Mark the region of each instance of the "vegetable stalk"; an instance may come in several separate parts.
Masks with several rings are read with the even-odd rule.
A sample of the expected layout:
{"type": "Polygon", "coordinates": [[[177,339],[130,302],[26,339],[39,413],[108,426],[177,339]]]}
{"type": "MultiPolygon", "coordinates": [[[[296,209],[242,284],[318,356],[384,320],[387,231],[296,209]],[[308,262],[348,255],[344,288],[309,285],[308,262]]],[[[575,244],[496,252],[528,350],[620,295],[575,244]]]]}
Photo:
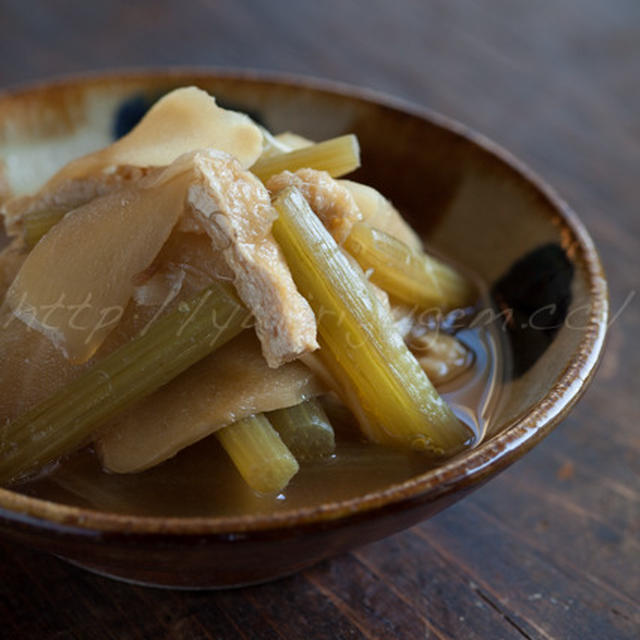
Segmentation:
{"type": "Polygon", "coordinates": [[[370,439],[381,443],[411,447],[440,455],[457,450],[470,439],[471,433],[455,416],[438,394],[396,330],[388,313],[370,290],[363,273],[354,268],[296,188],[282,190],[273,203],[280,216],[274,223],[273,232],[284,253],[297,286],[310,303],[316,315],[318,325],[319,357],[337,384],[337,390],[358,418],[361,426],[370,439]]]}
{"type": "Polygon", "coordinates": [[[217,431],[216,435],[245,481],[255,490],[264,493],[271,493],[283,490],[299,468],[297,461],[264,414],[258,414],[236,422],[217,431]]]}
{"type": "Polygon", "coordinates": [[[0,483],[8,482],[40,468],[84,444],[98,428],[120,411],[159,388],[239,333],[247,325],[248,313],[227,287],[215,283],[189,302],[183,302],[173,311],[155,321],[148,330],[95,363],[63,388],[16,420],[0,428],[0,483]]]}
{"type": "Polygon", "coordinates": [[[33,248],[42,237],[56,224],[63,218],[67,211],[62,209],[51,209],[27,214],[22,218],[23,228],[23,236],[25,244],[29,249],[33,248]]]}
{"type": "Polygon", "coordinates": [[[288,152],[261,159],[251,167],[251,171],[264,182],[274,175],[286,170],[293,172],[303,168],[309,168],[326,171],[333,177],[339,177],[352,171],[360,166],[360,154],[358,142],[355,135],[349,134],[288,152]]]}
{"type": "Polygon", "coordinates": [[[270,421],[284,442],[298,460],[311,460],[328,456],[335,451],[335,435],[330,422],[324,410],[317,400],[312,399],[294,406],[273,411],[267,414],[270,421]]]}
{"type": "Polygon", "coordinates": [[[345,247],[365,271],[371,270],[370,280],[400,301],[423,308],[436,307],[446,310],[465,306],[473,302],[474,290],[470,282],[449,266],[419,250],[410,247],[399,240],[365,223],[355,223],[345,243],[345,247]]]}

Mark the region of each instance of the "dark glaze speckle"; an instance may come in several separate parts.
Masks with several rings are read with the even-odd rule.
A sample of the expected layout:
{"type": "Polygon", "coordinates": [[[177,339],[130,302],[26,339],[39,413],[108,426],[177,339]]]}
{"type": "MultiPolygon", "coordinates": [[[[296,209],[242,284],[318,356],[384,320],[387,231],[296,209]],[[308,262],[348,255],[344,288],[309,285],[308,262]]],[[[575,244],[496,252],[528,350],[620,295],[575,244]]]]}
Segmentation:
{"type": "Polygon", "coordinates": [[[504,326],[511,344],[513,359],[512,376],[517,377],[525,373],[539,358],[551,343],[566,317],[572,299],[571,286],[575,268],[559,244],[550,243],[534,249],[513,264],[506,274],[501,277],[492,287],[491,294],[499,312],[504,319],[504,326]]]}
{"type": "Polygon", "coordinates": [[[155,102],[159,96],[150,97],[143,94],[135,94],[122,102],[115,113],[112,128],[112,135],[115,141],[124,136],[136,126],[155,102]]]}
{"type": "MultiPolygon", "coordinates": [[[[154,103],[164,95],[162,93],[151,96],[143,94],[137,94],[133,95],[121,102],[113,117],[112,134],[114,141],[120,138],[128,133],[137,125],[154,103]]],[[[255,123],[266,126],[262,117],[256,110],[247,109],[240,105],[221,99],[216,98],[216,103],[222,108],[246,113],[255,123]]]]}

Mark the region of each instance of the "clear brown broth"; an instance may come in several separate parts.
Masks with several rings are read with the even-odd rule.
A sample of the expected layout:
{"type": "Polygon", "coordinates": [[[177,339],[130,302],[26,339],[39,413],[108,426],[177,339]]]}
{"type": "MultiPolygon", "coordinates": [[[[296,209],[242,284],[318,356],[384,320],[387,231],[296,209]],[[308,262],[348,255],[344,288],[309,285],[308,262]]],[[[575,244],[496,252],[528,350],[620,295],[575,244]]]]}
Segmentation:
{"type": "MultiPolygon", "coordinates": [[[[331,458],[301,465],[301,470],[282,493],[277,495],[258,495],[245,484],[214,437],[210,437],[184,450],[171,460],[143,473],[123,475],[105,473],[92,450],[86,449],[60,463],[49,473],[15,488],[28,495],[65,504],[113,512],[152,516],[222,516],[267,513],[349,499],[382,489],[427,471],[434,463],[420,453],[393,450],[361,441],[348,412],[331,403],[327,408],[336,431],[337,449],[331,458]]],[[[476,443],[481,441],[504,397],[500,382],[509,360],[500,334],[494,325],[461,330],[457,335],[473,352],[473,366],[457,378],[438,388],[460,418],[474,431],[476,443]]]]}

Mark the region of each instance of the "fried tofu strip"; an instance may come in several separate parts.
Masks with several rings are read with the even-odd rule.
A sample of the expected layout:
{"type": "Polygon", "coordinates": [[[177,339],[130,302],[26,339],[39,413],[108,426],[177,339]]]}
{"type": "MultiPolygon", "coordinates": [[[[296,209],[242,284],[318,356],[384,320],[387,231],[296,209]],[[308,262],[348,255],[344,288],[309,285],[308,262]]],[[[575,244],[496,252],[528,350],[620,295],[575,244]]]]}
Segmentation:
{"type": "Polygon", "coordinates": [[[193,176],[188,193],[188,202],[202,228],[212,238],[215,248],[221,252],[234,275],[233,282],[240,297],[253,313],[256,321],[256,332],[261,342],[264,356],[270,367],[276,367],[317,348],[315,318],[310,306],[297,290],[283,255],[270,232],[276,214],[270,202],[269,194],[261,182],[226,154],[213,151],[195,153],[192,157],[193,176]]]}
{"type": "Polygon", "coordinates": [[[255,316],[256,328],[268,365],[275,367],[317,347],[315,318],[306,300],[298,293],[284,258],[270,231],[275,216],[266,187],[233,157],[223,152],[209,150],[185,154],[165,169],[153,172],[133,185],[94,200],[67,215],[39,242],[26,259],[7,294],[7,301],[21,321],[47,336],[72,362],[83,363],[93,355],[117,323],[104,321],[105,310],[123,310],[134,293],[135,276],[149,267],[179,220],[208,234],[212,241],[214,250],[221,255],[230,271],[239,296],[255,316]],[[83,324],[77,321],[77,309],[86,300],[90,301],[83,313],[83,324]]]}
{"type": "Polygon", "coordinates": [[[349,234],[353,225],[363,218],[353,197],[347,188],[343,186],[326,172],[305,168],[294,172],[284,171],[274,176],[267,181],[267,187],[272,193],[276,193],[288,187],[295,187],[300,191],[311,207],[314,212],[339,244],[343,242],[349,234]]]}

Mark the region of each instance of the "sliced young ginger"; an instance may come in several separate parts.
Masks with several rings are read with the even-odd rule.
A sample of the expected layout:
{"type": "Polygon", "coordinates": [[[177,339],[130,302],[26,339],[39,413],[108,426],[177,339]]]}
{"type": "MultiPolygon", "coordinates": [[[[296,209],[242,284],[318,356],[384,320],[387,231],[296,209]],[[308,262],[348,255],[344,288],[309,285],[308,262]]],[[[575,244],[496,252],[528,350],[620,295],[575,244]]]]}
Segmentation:
{"type": "Polygon", "coordinates": [[[419,237],[390,202],[374,188],[354,181],[342,179],[338,182],[348,189],[355,201],[362,215],[363,220],[373,227],[379,229],[403,242],[414,249],[422,250],[422,242],[419,237]]]}
{"type": "Polygon", "coordinates": [[[254,414],[295,405],[324,391],[318,380],[305,365],[299,362],[288,363],[276,369],[269,368],[260,351],[260,345],[251,331],[246,331],[116,419],[97,443],[97,451],[106,470],[122,473],[138,472],[151,467],[171,457],[185,447],[238,420],[254,414]]]}
{"type": "Polygon", "coordinates": [[[67,215],[41,239],[26,259],[7,294],[7,302],[18,318],[47,337],[73,362],[82,363],[90,358],[117,324],[138,283],[136,279],[151,266],[179,219],[210,236],[214,250],[224,260],[240,298],[253,313],[264,356],[270,366],[275,367],[317,347],[315,318],[307,301],[298,293],[282,253],[271,235],[271,226],[275,216],[268,193],[260,181],[229,155],[215,150],[186,153],[165,169],[156,171],[128,187],[90,202],[67,215]]]}
{"type": "Polygon", "coordinates": [[[6,300],[16,316],[26,324],[46,336],[73,363],[83,363],[91,357],[120,320],[134,290],[134,277],[150,265],[169,236],[184,208],[184,185],[175,180],[148,190],[136,185],[94,200],[64,217],[34,248],[26,259],[7,293],[6,300]]]}
{"type": "Polygon", "coordinates": [[[11,283],[15,277],[26,257],[26,252],[22,250],[20,241],[13,240],[14,242],[0,251],[0,301],[4,298],[5,294],[11,283]]]}
{"type": "Polygon", "coordinates": [[[22,197],[7,201],[2,209],[8,231],[13,234],[19,233],[21,217],[26,214],[56,208],[72,209],[95,197],[100,196],[140,177],[140,170],[168,165],[185,153],[204,148],[214,148],[233,155],[244,168],[251,166],[262,152],[263,134],[247,115],[218,107],[214,98],[196,87],[187,87],[174,90],[159,100],[131,132],[107,147],[72,161],[55,174],[34,196],[22,197]]]}
{"type": "Polygon", "coordinates": [[[275,140],[284,147],[286,151],[304,148],[313,145],[313,141],[309,139],[290,131],[284,132],[273,136],[275,140]]]}
{"type": "MultiPolygon", "coordinates": [[[[136,290],[144,289],[154,277],[163,277],[178,270],[184,273],[179,292],[162,291],[153,301],[146,298],[139,303],[134,297],[128,305],[122,318],[115,328],[107,337],[93,358],[81,366],[71,364],[47,337],[27,326],[13,315],[7,305],[0,306],[0,351],[3,355],[0,370],[0,416],[6,420],[13,421],[56,392],[63,386],[80,375],[88,367],[148,328],[154,320],[174,307],[182,301],[192,299],[221,275],[216,268],[216,255],[207,235],[174,231],[147,273],[139,274],[140,283],[136,290]]],[[[0,255],[0,265],[7,260],[10,250],[6,249],[0,255]]],[[[5,295],[5,290],[0,290],[1,297],[5,295]]]]}
{"type": "Polygon", "coordinates": [[[244,114],[220,108],[208,93],[195,87],[187,87],[174,90],[159,100],[132,131],[106,148],[72,161],[53,177],[45,187],[49,188],[66,180],[91,175],[110,167],[122,165],[131,165],[140,167],[169,165],[182,154],[202,148],[214,148],[233,155],[245,169],[252,165],[261,153],[263,136],[259,128],[244,114]]]}

